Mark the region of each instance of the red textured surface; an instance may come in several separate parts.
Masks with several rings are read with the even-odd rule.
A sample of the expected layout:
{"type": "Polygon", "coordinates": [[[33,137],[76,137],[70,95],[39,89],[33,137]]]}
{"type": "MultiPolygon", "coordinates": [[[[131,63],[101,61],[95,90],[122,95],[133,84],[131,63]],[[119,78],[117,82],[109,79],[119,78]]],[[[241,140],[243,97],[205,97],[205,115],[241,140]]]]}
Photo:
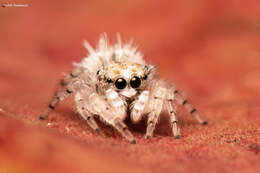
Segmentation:
{"type": "Polygon", "coordinates": [[[259,78],[260,70],[260,1],[228,1],[220,0],[213,3],[206,0],[192,1],[142,1],[134,0],[130,2],[116,0],[111,2],[91,1],[66,2],[62,1],[37,2],[28,0],[22,2],[29,4],[29,8],[0,8],[0,172],[128,172],[236,172],[255,173],[260,171],[260,82],[259,78]],[[138,125],[128,124],[136,137],[138,145],[131,145],[111,128],[99,123],[102,130],[99,134],[92,131],[73,111],[72,100],[68,100],[50,115],[49,124],[38,122],[37,117],[44,109],[55,89],[62,72],[67,72],[71,70],[71,62],[80,60],[86,53],[82,45],[83,39],[89,40],[93,45],[104,30],[113,41],[118,31],[126,39],[133,37],[148,61],[158,65],[162,77],[172,80],[205,116],[209,121],[207,128],[196,123],[185,111],[181,110],[179,114],[182,137],[179,141],[172,137],[170,128],[165,119],[161,120],[152,139],[147,141],[143,137],[145,131],[144,122],[138,125]]]}

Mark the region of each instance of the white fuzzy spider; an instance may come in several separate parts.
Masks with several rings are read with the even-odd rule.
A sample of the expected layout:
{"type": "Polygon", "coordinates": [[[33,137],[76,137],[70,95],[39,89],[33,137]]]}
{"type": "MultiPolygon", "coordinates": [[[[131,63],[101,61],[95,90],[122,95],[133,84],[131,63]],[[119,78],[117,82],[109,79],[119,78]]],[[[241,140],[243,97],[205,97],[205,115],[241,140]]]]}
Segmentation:
{"type": "Polygon", "coordinates": [[[49,113],[63,100],[74,92],[77,112],[81,115],[94,130],[98,131],[99,128],[92,116],[97,115],[101,120],[117,129],[124,137],[132,143],[136,143],[135,139],[124,123],[125,117],[130,116],[132,123],[138,123],[144,115],[148,116],[147,128],[145,137],[148,139],[152,136],[160,115],[162,111],[166,110],[170,116],[170,122],[172,126],[172,130],[173,134],[176,138],[180,138],[180,131],[177,125],[176,110],[176,103],[183,105],[194,118],[201,124],[208,124],[203,120],[198,112],[180,93],[171,83],[157,78],[155,66],[146,63],[143,58],[142,54],[132,47],[132,43],[122,44],[118,35],[118,42],[114,45],[109,45],[105,34],[100,37],[98,46],[94,50],[85,40],[84,44],[89,53],[87,57],[83,59],[80,63],[74,64],[74,70],[62,80],[62,89],[56,93],[54,97],[51,101],[48,110],[39,118],[42,120],[48,117],[49,113]]]}

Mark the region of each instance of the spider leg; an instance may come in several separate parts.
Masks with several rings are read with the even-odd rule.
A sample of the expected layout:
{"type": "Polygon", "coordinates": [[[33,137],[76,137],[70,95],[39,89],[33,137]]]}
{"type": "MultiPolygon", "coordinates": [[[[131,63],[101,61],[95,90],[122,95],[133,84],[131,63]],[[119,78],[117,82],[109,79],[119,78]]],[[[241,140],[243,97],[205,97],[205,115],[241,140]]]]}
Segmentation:
{"type": "Polygon", "coordinates": [[[71,83],[74,79],[78,78],[82,72],[82,70],[78,68],[75,68],[72,72],[67,75],[66,74],[62,80],[61,78],[60,85],[65,87],[66,86],[71,83]]]}
{"type": "Polygon", "coordinates": [[[123,120],[125,119],[127,115],[126,110],[125,100],[124,102],[117,92],[111,89],[109,89],[105,91],[106,97],[108,103],[111,107],[112,108],[113,108],[115,114],[121,118],[123,120]]]}
{"type": "Polygon", "coordinates": [[[192,116],[201,124],[206,125],[209,123],[203,119],[201,115],[187,99],[176,89],[172,92],[174,93],[174,98],[177,102],[179,104],[183,106],[190,114],[192,116]]]}
{"type": "Polygon", "coordinates": [[[133,144],[136,144],[136,140],[134,138],[132,134],[128,129],[128,128],[123,122],[120,118],[116,118],[114,122],[114,126],[121,134],[123,136],[129,141],[133,144]]]}
{"type": "Polygon", "coordinates": [[[80,98],[76,100],[77,104],[77,111],[83,119],[87,121],[88,125],[94,130],[98,132],[99,130],[100,132],[100,130],[94,118],[93,114],[88,111],[86,106],[84,104],[84,99],[80,98]]]}
{"type": "MultiPolygon", "coordinates": [[[[87,114],[87,118],[85,115],[86,118],[85,119],[90,127],[97,132],[101,131],[100,130],[100,129],[97,124],[95,120],[93,115],[87,111],[84,113],[87,114]]],[[[85,114],[81,115],[83,118],[84,115],[85,114]]]]}
{"type": "Polygon", "coordinates": [[[146,106],[147,100],[148,102],[149,91],[146,90],[142,92],[135,101],[131,104],[130,109],[131,110],[130,117],[133,123],[138,123],[141,119],[146,106]]]}
{"type": "Polygon", "coordinates": [[[163,108],[164,101],[167,91],[167,89],[164,81],[156,81],[152,86],[149,103],[149,111],[147,125],[146,133],[145,138],[148,139],[152,137],[153,135],[154,130],[159,118],[159,116],[163,108]]]}
{"type": "Polygon", "coordinates": [[[57,107],[59,103],[68,97],[73,91],[73,85],[74,85],[73,81],[80,76],[81,72],[79,69],[75,69],[68,75],[63,78],[65,79],[62,79],[61,83],[60,83],[62,87],[55,92],[54,96],[49,103],[48,106],[47,110],[42,114],[41,114],[39,118],[40,120],[44,120],[47,119],[52,110],[53,110],[57,107]]]}
{"type": "MultiPolygon", "coordinates": [[[[125,114],[120,114],[121,111],[118,111],[119,106],[119,102],[116,104],[118,104],[118,108],[117,106],[114,107],[110,105],[108,101],[104,99],[105,98],[101,96],[96,93],[94,93],[89,96],[87,107],[88,105],[88,110],[99,116],[101,120],[102,120],[112,126],[123,136],[129,141],[132,143],[136,143],[136,141],[132,134],[128,129],[128,128],[124,123],[123,121],[125,117],[125,114]]],[[[115,96],[110,96],[109,95],[108,100],[111,99],[115,101],[116,99],[115,93],[109,93],[115,96]]]]}
{"type": "Polygon", "coordinates": [[[157,114],[155,114],[154,110],[152,113],[151,111],[148,115],[148,119],[146,133],[145,137],[146,139],[150,139],[153,135],[154,130],[157,122],[158,120],[159,115],[157,114]]]}
{"type": "Polygon", "coordinates": [[[167,95],[165,101],[164,106],[166,110],[170,116],[170,124],[171,122],[173,136],[177,139],[180,138],[180,130],[178,126],[177,116],[176,111],[177,111],[177,107],[175,103],[174,102],[174,93],[171,91],[174,89],[173,84],[172,86],[169,82],[167,85],[168,90],[167,93],[167,95]]]}
{"type": "Polygon", "coordinates": [[[53,110],[57,107],[59,103],[69,96],[72,92],[72,90],[67,89],[63,89],[63,90],[56,92],[56,93],[53,98],[48,105],[48,109],[42,114],[40,115],[39,119],[41,120],[45,120],[47,117],[48,119],[48,117],[52,110],[53,110]]]}
{"type": "Polygon", "coordinates": [[[180,138],[181,134],[180,135],[180,130],[177,123],[178,123],[177,118],[176,110],[177,108],[175,104],[173,103],[173,99],[167,99],[165,103],[166,108],[170,116],[170,124],[171,122],[173,136],[177,139],[180,138]]]}

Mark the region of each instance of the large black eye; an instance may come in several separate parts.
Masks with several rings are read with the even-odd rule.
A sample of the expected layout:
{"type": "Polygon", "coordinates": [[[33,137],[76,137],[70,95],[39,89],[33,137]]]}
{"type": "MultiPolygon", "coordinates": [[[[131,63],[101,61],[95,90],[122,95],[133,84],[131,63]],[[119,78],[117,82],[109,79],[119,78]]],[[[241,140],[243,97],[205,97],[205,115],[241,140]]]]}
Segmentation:
{"type": "Polygon", "coordinates": [[[131,87],[133,88],[137,88],[141,85],[141,81],[139,77],[134,76],[131,80],[130,83],[131,87]]]}
{"type": "Polygon", "coordinates": [[[127,85],[127,84],[126,80],[122,78],[118,78],[115,82],[115,85],[117,89],[124,89],[127,85]]]}

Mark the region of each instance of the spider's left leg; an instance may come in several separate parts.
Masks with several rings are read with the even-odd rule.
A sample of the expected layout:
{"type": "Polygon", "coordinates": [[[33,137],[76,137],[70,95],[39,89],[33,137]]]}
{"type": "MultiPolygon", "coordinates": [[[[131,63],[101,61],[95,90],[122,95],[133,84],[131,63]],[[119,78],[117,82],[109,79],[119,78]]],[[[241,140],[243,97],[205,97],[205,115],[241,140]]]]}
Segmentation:
{"type": "Polygon", "coordinates": [[[147,128],[145,138],[148,139],[152,137],[153,135],[154,130],[159,118],[159,116],[163,108],[164,101],[166,96],[167,89],[164,81],[157,81],[152,84],[152,86],[149,101],[149,112],[148,117],[147,128]]]}

